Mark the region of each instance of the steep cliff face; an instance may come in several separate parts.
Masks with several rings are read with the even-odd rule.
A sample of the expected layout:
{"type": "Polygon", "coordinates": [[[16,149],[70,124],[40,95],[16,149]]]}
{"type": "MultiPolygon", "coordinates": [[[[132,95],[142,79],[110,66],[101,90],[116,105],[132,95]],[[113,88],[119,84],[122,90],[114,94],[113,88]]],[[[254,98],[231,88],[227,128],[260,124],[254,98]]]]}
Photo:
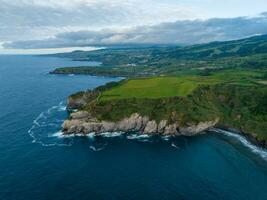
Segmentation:
{"type": "Polygon", "coordinates": [[[142,134],[149,134],[172,135],[180,135],[191,136],[195,135],[200,134],[204,131],[215,126],[219,121],[219,119],[215,119],[214,121],[201,122],[197,124],[192,124],[184,127],[180,127],[178,123],[168,124],[166,120],[162,120],[158,123],[154,120],[150,120],[147,116],[142,116],[137,113],[132,114],[129,118],[125,118],[117,122],[99,121],[91,116],[89,112],[83,111],[78,111],[70,115],[70,119],[66,120],[62,125],[64,134],[88,134],[93,132],[97,134],[108,132],[125,132],[134,131],[138,132],[142,134]]]}
{"type": "Polygon", "coordinates": [[[96,99],[99,94],[99,92],[97,91],[81,91],[83,92],[79,92],[68,97],[67,102],[67,109],[69,110],[73,110],[81,108],[85,106],[86,104],[94,99],[96,99]]]}

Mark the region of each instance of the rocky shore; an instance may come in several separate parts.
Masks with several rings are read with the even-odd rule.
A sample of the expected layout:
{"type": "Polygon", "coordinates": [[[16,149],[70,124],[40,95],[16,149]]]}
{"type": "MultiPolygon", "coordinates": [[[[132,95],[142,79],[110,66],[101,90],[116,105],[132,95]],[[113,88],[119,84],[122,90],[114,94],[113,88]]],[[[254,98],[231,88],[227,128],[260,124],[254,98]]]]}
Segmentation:
{"type": "MultiPolygon", "coordinates": [[[[68,119],[62,124],[63,134],[82,134],[86,135],[92,133],[99,134],[107,132],[136,132],[142,134],[159,135],[188,136],[192,136],[200,134],[204,134],[206,130],[213,128],[218,128],[222,130],[225,130],[245,136],[251,142],[259,146],[267,148],[267,139],[260,137],[259,131],[247,129],[245,125],[241,127],[237,124],[231,122],[231,119],[227,121],[224,119],[215,116],[202,121],[200,120],[206,118],[201,116],[198,120],[198,123],[193,123],[190,119],[185,122],[185,121],[181,124],[175,119],[171,119],[169,123],[168,119],[158,117],[157,121],[142,113],[142,106],[141,106],[133,112],[128,113],[127,117],[118,118],[110,121],[104,118],[100,118],[101,120],[95,117],[99,112],[105,113],[106,112],[110,112],[110,107],[117,109],[122,109],[125,107],[119,106],[121,103],[130,104],[132,102],[112,102],[111,104],[101,105],[97,110],[96,107],[92,106],[94,115],[90,113],[90,109],[86,108],[89,104],[96,105],[101,91],[97,89],[90,91],[79,92],[68,97],[68,103],[67,108],[71,113],[68,119]]],[[[222,100],[219,95],[219,104],[226,104],[225,99],[222,100]]],[[[175,101],[180,99],[176,99],[167,103],[169,104],[175,104],[175,101]]],[[[233,120],[239,119],[241,115],[237,115],[233,120]]],[[[147,106],[144,102],[143,106],[147,106]]],[[[217,116],[221,116],[219,112],[217,116]]],[[[206,97],[209,94],[205,93],[206,97]]],[[[162,116],[166,116],[163,113],[162,116]]],[[[158,102],[161,103],[165,102],[158,102]]]]}
{"type": "Polygon", "coordinates": [[[137,113],[132,114],[129,118],[126,118],[116,122],[100,121],[94,118],[86,111],[78,111],[70,114],[69,119],[65,120],[62,126],[64,135],[73,134],[81,134],[86,135],[92,133],[99,134],[109,132],[136,132],[142,134],[168,136],[193,136],[207,133],[205,131],[212,128],[217,128],[223,130],[229,131],[244,136],[255,145],[265,148],[267,148],[267,143],[264,141],[258,140],[256,134],[249,134],[236,129],[231,128],[219,124],[219,120],[218,118],[212,121],[201,122],[197,124],[188,124],[187,126],[181,127],[178,123],[168,124],[166,120],[161,120],[158,124],[155,120],[151,120],[147,117],[144,117],[137,113]]]}
{"type": "Polygon", "coordinates": [[[125,118],[117,122],[100,121],[93,117],[86,111],[78,111],[70,114],[70,118],[64,122],[62,126],[64,134],[83,134],[85,135],[93,132],[99,134],[106,132],[126,132],[133,131],[137,132],[141,134],[151,134],[168,135],[172,135],[179,136],[177,135],[191,136],[199,134],[203,134],[204,131],[215,126],[219,122],[219,118],[212,121],[201,122],[197,124],[189,124],[186,126],[181,127],[178,123],[168,124],[167,120],[161,120],[158,124],[155,120],[151,120],[147,117],[141,115],[137,113],[132,114],[129,118],[125,118]]]}

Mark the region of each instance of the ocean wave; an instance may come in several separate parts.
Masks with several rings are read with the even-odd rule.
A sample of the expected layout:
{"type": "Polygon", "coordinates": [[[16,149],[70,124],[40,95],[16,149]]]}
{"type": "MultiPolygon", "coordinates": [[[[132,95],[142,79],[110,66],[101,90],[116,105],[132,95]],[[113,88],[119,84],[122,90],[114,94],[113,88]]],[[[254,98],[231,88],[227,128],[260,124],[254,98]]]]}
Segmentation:
{"type": "Polygon", "coordinates": [[[58,137],[59,138],[64,137],[63,132],[61,131],[59,131],[54,133],[49,137],[58,137]]]}
{"type": "Polygon", "coordinates": [[[106,133],[101,133],[100,136],[109,138],[112,137],[118,137],[122,136],[123,132],[104,132],[106,133]]]}
{"type": "Polygon", "coordinates": [[[91,139],[94,139],[96,135],[93,131],[92,133],[87,134],[87,137],[91,139]]]}
{"type": "Polygon", "coordinates": [[[90,147],[88,148],[93,149],[91,150],[98,152],[96,151],[101,151],[105,149],[107,145],[107,143],[103,143],[105,144],[100,144],[90,145],[90,147]]]}
{"type": "Polygon", "coordinates": [[[248,148],[254,153],[258,155],[263,158],[263,159],[267,161],[267,150],[257,146],[251,143],[248,139],[243,136],[232,132],[213,128],[215,129],[211,129],[211,131],[224,134],[225,135],[236,139],[241,142],[244,146],[248,148]]]}
{"type": "Polygon", "coordinates": [[[171,146],[177,149],[180,149],[180,147],[173,142],[172,141],[171,146]]]}
{"type": "Polygon", "coordinates": [[[167,135],[165,136],[161,136],[161,139],[165,141],[169,141],[171,138],[171,136],[167,135]]]}
{"type": "Polygon", "coordinates": [[[147,134],[130,134],[132,135],[128,135],[126,138],[130,140],[140,140],[150,138],[151,136],[147,134]]]}
{"type": "MultiPolygon", "coordinates": [[[[85,135],[81,133],[79,134],[80,133],[76,134],[65,134],[61,131],[59,131],[54,133],[50,136],[52,137],[63,138],[68,138],[81,137],[91,137],[91,136],[91,135],[89,136],[89,134],[85,135]]],[[[94,135],[92,136],[92,137],[96,136],[94,135]]]]}
{"type": "Polygon", "coordinates": [[[93,149],[91,150],[98,152],[96,151],[100,151],[106,148],[104,147],[100,148],[96,148],[96,147],[91,145],[90,148],[91,149],[93,149]]]}
{"type": "Polygon", "coordinates": [[[29,136],[32,138],[32,143],[36,143],[41,144],[41,145],[46,147],[51,146],[71,146],[73,141],[72,140],[72,139],[61,141],[53,139],[56,137],[59,138],[63,138],[63,135],[61,131],[57,131],[61,129],[61,124],[66,116],[65,115],[66,107],[63,102],[58,103],[60,104],[51,107],[45,111],[40,113],[33,121],[31,128],[28,131],[29,136]],[[63,119],[58,119],[61,118],[63,119]]]}

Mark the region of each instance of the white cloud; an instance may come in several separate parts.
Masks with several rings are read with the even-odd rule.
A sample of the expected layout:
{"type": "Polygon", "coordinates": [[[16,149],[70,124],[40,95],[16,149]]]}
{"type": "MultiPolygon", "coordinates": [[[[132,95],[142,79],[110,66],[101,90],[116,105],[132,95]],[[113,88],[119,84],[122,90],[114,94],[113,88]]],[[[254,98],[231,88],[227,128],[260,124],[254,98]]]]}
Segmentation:
{"type": "Polygon", "coordinates": [[[79,50],[86,51],[91,51],[99,49],[101,49],[102,48],[90,47],[69,47],[67,48],[53,48],[35,49],[6,49],[0,48],[0,52],[1,54],[5,54],[12,55],[12,54],[19,55],[33,55],[50,54],[71,52],[79,50]]]}
{"type": "MultiPolygon", "coordinates": [[[[222,29],[214,24],[207,25],[206,23],[212,23],[212,20],[203,22],[199,21],[183,21],[186,20],[207,19],[217,17],[235,18],[242,15],[247,16],[252,16],[254,20],[256,14],[267,9],[267,5],[266,0],[256,0],[252,1],[236,0],[131,0],[0,0],[0,42],[10,42],[10,47],[25,45],[23,48],[53,46],[71,46],[75,45],[82,46],[92,44],[139,43],[172,42],[177,43],[182,42],[204,42],[206,41],[234,38],[245,35],[249,33],[253,34],[262,32],[261,24],[265,28],[264,24],[261,20],[260,25],[254,25],[250,24],[249,27],[256,27],[254,31],[247,30],[242,34],[244,27],[238,24],[234,25],[227,21],[228,24],[222,29]],[[223,31],[234,29],[233,33],[223,31]]],[[[246,21],[243,19],[239,21],[234,22],[239,23],[246,21]]]]}
{"type": "Polygon", "coordinates": [[[74,47],[97,46],[120,45],[126,45],[137,44],[141,45],[146,44],[189,44],[204,43],[214,41],[221,41],[237,39],[251,36],[257,34],[267,34],[267,14],[263,14],[253,18],[242,17],[226,19],[218,19],[220,18],[205,20],[188,20],[157,24],[159,25],[147,26],[141,26],[132,28],[118,29],[105,29],[94,31],[82,30],[84,31],[67,32],[61,33],[51,38],[40,40],[19,41],[3,44],[7,48],[42,48],[65,47],[74,47]]]}
{"type": "Polygon", "coordinates": [[[141,0],[108,0],[62,0],[58,1],[50,0],[0,0],[0,40],[22,40],[37,38],[41,39],[45,37],[55,35],[58,31],[60,29],[71,31],[84,30],[93,30],[101,28],[137,26],[151,24],[156,24],[165,21],[174,21],[178,19],[190,19],[199,17],[191,10],[178,5],[173,6],[163,3],[157,3],[152,0],[143,1],[141,0]]]}

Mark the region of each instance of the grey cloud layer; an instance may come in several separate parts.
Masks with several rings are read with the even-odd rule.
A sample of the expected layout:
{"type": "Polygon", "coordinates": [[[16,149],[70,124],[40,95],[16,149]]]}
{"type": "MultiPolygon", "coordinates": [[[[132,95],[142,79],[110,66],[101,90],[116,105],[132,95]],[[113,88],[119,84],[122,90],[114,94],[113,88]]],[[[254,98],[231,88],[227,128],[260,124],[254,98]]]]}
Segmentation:
{"type": "Polygon", "coordinates": [[[247,37],[258,34],[267,34],[267,13],[264,13],[259,16],[252,18],[242,17],[226,19],[193,20],[178,21],[171,23],[162,23],[158,25],[150,26],[141,26],[136,28],[115,30],[109,29],[104,29],[100,31],[86,31],[68,32],[57,34],[55,37],[42,40],[20,41],[3,44],[7,48],[48,48],[61,47],[94,46],[120,45],[139,44],[189,44],[204,43],[212,41],[220,41],[237,39],[247,37]]]}
{"type": "Polygon", "coordinates": [[[35,39],[42,39],[50,36],[51,37],[63,30],[64,31],[95,30],[101,28],[112,26],[133,26],[154,23],[159,23],[163,21],[168,21],[176,19],[190,19],[196,17],[191,11],[179,6],[172,6],[162,3],[157,3],[157,1],[149,0],[144,1],[140,0],[57,0],[0,0],[0,42],[9,41],[35,39]]]}

